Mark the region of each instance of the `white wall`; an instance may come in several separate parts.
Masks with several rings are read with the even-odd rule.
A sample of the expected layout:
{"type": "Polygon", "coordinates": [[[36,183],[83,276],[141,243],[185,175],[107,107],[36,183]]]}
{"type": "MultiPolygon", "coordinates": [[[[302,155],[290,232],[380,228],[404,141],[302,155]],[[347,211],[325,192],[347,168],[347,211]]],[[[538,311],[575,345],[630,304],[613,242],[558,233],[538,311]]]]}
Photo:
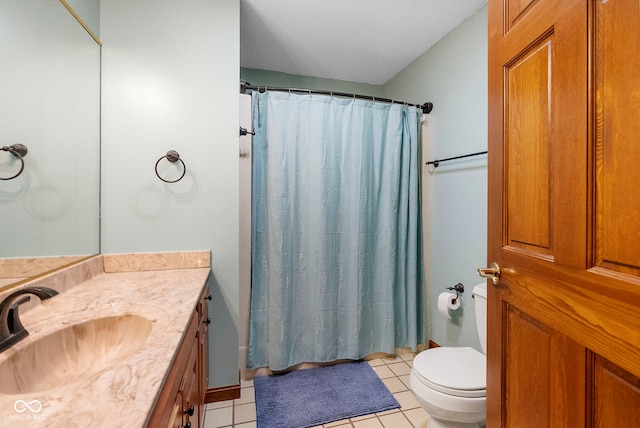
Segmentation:
{"type": "MultiPolygon", "coordinates": [[[[210,283],[214,300],[210,308],[211,326],[210,387],[238,384],[238,151],[239,25],[239,0],[233,0],[136,0],[110,0],[101,2],[100,34],[102,42],[102,253],[149,252],[211,249],[213,278],[210,283]],[[154,164],[171,149],[178,150],[187,167],[186,176],[177,184],[165,184],[155,176],[154,164]]],[[[177,166],[162,161],[159,169],[168,179],[175,178],[177,166]]]]}
{"type": "MultiPolygon", "coordinates": [[[[471,346],[480,349],[476,331],[475,313],[471,296],[472,287],[483,280],[476,275],[476,268],[486,265],[486,221],[487,177],[486,160],[471,159],[441,165],[433,175],[423,162],[423,184],[425,215],[425,276],[428,298],[427,315],[431,339],[442,346],[471,346]],[[466,287],[463,299],[463,306],[450,321],[436,312],[437,294],[461,281],[466,287]]],[[[434,102],[434,109],[426,118],[423,152],[424,160],[438,159],[487,150],[487,9],[485,5],[474,15],[447,35],[418,59],[385,85],[386,97],[419,103],[434,102]]]]}
{"type": "Polygon", "coordinates": [[[376,85],[307,76],[296,75],[285,73],[265,70],[245,68],[240,68],[240,78],[255,86],[283,87],[305,89],[313,89],[338,92],[354,93],[379,97],[384,97],[384,87],[380,85],[376,85]]]}

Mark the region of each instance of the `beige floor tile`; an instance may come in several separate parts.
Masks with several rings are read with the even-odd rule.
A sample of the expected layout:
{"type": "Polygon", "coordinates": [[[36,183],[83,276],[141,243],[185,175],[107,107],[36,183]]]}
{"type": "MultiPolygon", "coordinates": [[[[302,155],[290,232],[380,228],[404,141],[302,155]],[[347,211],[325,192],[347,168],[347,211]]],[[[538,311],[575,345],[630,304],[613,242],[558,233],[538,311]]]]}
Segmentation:
{"type": "Polygon", "coordinates": [[[392,409],[390,410],[374,414],[378,417],[394,413],[397,413],[401,411],[400,409],[392,409]]]}
{"type": "Polygon", "coordinates": [[[399,355],[401,359],[405,361],[406,362],[412,362],[415,357],[416,354],[412,352],[405,352],[407,353],[402,353],[399,355]]]}
{"type": "Polygon", "coordinates": [[[272,372],[268,369],[264,367],[261,367],[254,372],[254,378],[260,376],[270,375],[271,373],[272,372]]]}
{"type": "MultiPolygon", "coordinates": [[[[332,428],[351,428],[354,426],[350,423],[346,423],[348,424],[344,424],[333,426],[330,427],[332,428]]],[[[323,425],[323,427],[327,428],[329,426],[327,425],[323,425]]]]}
{"type": "Polygon", "coordinates": [[[376,417],[376,414],[366,414],[368,415],[364,415],[356,417],[350,419],[351,422],[361,421],[362,420],[374,418],[376,417]]]}
{"type": "Polygon", "coordinates": [[[426,428],[428,419],[429,419],[429,415],[424,408],[420,407],[415,409],[408,410],[404,412],[405,416],[409,419],[415,428],[426,428]]]}
{"type": "Polygon", "coordinates": [[[411,422],[405,417],[403,413],[400,412],[396,413],[382,416],[378,417],[385,428],[413,428],[411,422]]]}
{"type": "Polygon", "coordinates": [[[373,367],[378,366],[384,365],[384,363],[382,359],[375,359],[368,361],[369,365],[373,367]]]}
{"type": "Polygon", "coordinates": [[[325,428],[333,428],[346,427],[350,427],[351,425],[351,421],[350,423],[348,419],[347,420],[337,421],[322,425],[325,428]]]}
{"type": "Polygon", "coordinates": [[[241,398],[239,399],[234,400],[234,404],[237,405],[241,404],[254,403],[255,401],[255,388],[253,387],[248,387],[246,388],[242,388],[241,391],[241,398]]]}
{"type": "Polygon", "coordinates": [[[206,407],[207,410],[219,409],[225,407],[230,407],[234,404],[233,403],[234,400],[228,400],[224,401],[221,401],[207,404],[206,407]]]}
{"type": "Polygon", "coordinates": [[[410,390],[410,375],[404,375],[398,377],[407,388],[408,389],[410,390]]]}
{"type": "Polygon", "coordinates": [[[407,386],[397,377],[390,377],[392,378],[388,378],[382,379],[383,383],[384,383],[391,393],[394,393],[408,390],[407,386]]]}
{"type": "Polygon", "coordinates": [[[254,421],[256,420],[256,408],[255,403],[249,403],[247,404],[242,404],[234,406],[234,423],[236,424],[254,421]]]}
{"type": "Polygon", "coordinates": [[[379,378],[383,379],[395,376],[393,372],[385,365],[380,366],[372,367],[378,376],[379,378]]]}
{"type": "Polygon", "coordinates": [[[383,360],[385,364],[391,364],[404,361],[400,357],[396,355],[395,355],[394,356],[382,357],[382,361],[383,360]]]}
{"type": "Polygon", "coordinates": [[[419,403],[415,398],[412,392],[408,391],[396,393],[393,395],[399,403],[401,407],[401,410],[405,411],[405,410],[417,408],[422,407],[419,403]]]}
{"type": "Polygon", "coordinates": [[[254,385],[253,379],[248,379],[250,380],[242,380],[241,383],[241,388],[253,387],[254,385]]]}
{"type": "Polygon", "coordinates": [[[206,412],[204,428],[218,428],[230,426],[233,424],[233,407],[224,407],[224,408],[209,410],[206,412]]]}
{"type": "Polygon", "coordinates": [[[251,421],[253,422],[249,422],[240,424],[236,424],[232,427],[235,428],[257,428],[257,425],[255,421],[251,421]]]}
{"type": "Polygon", "coordinates": [[[411,371],[411,367],[405,362],[399,362],[401,363],[396,363],[387,365],[392,372],[397,376],[401,376],[405,375],[410,374],[411,371]]]}
{"type": "Polygon", "coordinates": [[[352,422],[352,423],[355,428],[385,428],[377,418],[369,418],[371,419],[360,420],[362,421],[352,422]]]}

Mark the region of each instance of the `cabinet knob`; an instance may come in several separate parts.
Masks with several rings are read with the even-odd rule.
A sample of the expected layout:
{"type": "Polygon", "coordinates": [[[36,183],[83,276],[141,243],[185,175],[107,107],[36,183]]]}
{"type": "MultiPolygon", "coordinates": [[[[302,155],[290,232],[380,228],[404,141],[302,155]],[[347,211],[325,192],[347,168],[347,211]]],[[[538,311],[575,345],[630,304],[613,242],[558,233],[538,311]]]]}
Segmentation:
{"type": "Polygon", "coordinates": [[[208,295],[205,299],[209,300],[210,302],[212,299],[212,295],[210,295],[212,294],[208,295]]]}
{"type": "Polygon", "coordinates": [[[184,428],[191,428],[192,425],[190,421],[186,423],[183,427],[184,428]]]}
{"type": "Polygon", "coordinates": [[[207,323],[205,324],[209,325],[211,324],[211,320],[212,319],[208,318],[202,322],[207,323]]]}
{"type": "Polygon", "coordinates": [[[184,410],[184,414],[188,414],[189,416],[193,416],[195,412],[195,408],[192,404],[188,409],[184,410]]]}

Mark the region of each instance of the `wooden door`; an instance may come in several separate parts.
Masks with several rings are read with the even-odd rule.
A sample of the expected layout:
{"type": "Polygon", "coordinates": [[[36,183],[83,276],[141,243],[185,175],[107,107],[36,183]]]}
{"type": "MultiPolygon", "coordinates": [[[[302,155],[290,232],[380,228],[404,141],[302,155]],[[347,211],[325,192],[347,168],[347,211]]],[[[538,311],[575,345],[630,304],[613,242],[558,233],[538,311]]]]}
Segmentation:
{"type": "Polygon", "coordinates": [[[502,271],[498,285],[489,284],[488,332],[487,427],[640,427],[640,190],[640,1],[632,0],[489,0],[489,141],[488,262],[498,262],[502,271]]]}

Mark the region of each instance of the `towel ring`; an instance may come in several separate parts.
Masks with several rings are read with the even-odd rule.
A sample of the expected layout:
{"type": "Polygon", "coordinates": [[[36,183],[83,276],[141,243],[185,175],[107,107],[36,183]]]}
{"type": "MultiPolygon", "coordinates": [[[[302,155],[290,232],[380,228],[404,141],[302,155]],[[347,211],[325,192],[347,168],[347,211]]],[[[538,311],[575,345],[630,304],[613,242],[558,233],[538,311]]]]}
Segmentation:
{"type": "Polygon", "coordinates": [[[169,183],[174,183],[179,181],[185,176],[186,172],[186,165],[180,157],[179,153],[174,150],[169,150],[166,155],[159,158],[155,165],[155,172],[158,178],[164,182],[169,183]],[[167,180],[161,177],[158,171],[158,166],[161,160],[166,158],[169,162],[174,163],[180,161],[183,167],[183,171],[181,176],[175,180],[167,180]]]}
{"type": "Polygon", "coordinates": [[[10,180],[15,178],[19,176],[23,172],[25,165],[24,158],[27,154],[28,150],[26,146],[22,144],[15,144],[10,146],[3,146],[0,150],[9,152],[15,157],[16,157],[20,160],[21,164],[19,171],[14,175],[10,177],[0,177],[0,180],[10,180]]]}

